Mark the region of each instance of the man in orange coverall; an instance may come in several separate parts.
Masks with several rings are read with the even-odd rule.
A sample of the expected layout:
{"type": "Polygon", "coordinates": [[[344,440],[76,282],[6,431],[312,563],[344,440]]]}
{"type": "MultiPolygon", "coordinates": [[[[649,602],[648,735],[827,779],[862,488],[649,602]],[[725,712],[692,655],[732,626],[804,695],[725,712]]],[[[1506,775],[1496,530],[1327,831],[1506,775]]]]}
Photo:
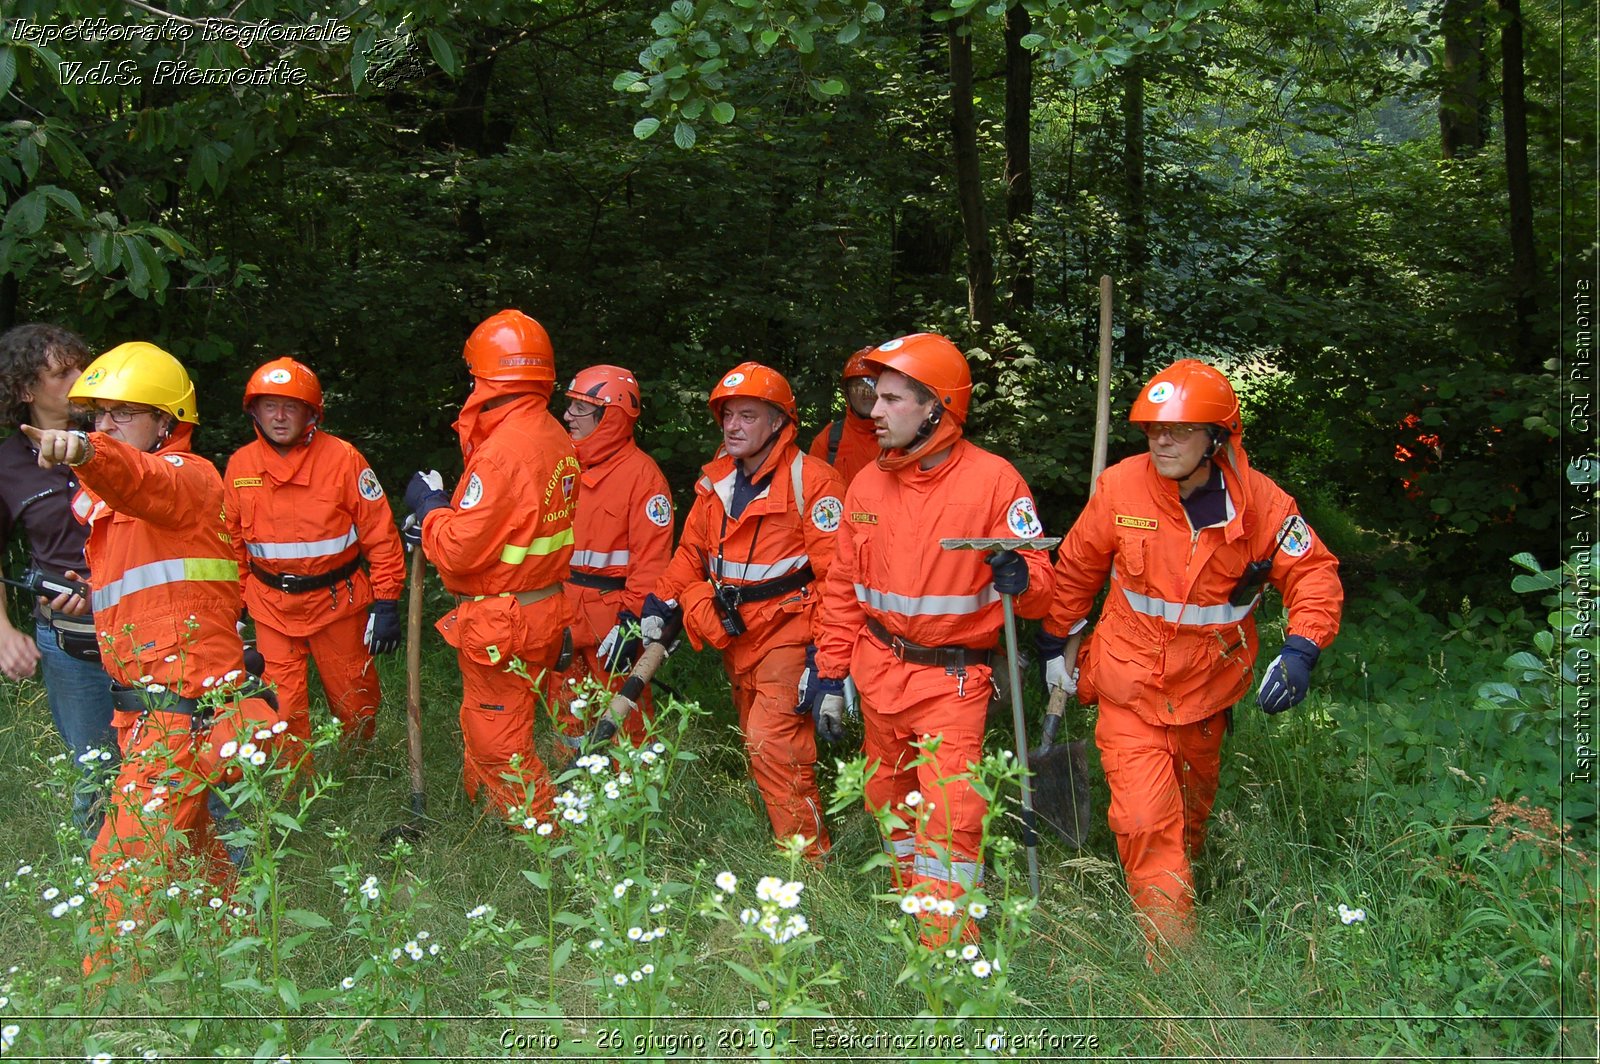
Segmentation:
{"type": "Polygon", "coordinates": [[[562,591],[574,545],[574,515],[580,488],[580,470],[571,439],[547,408],[556,380],[553,347],[543,326],[518,310],[503,310],[480,324],[465,343],[464,358],[474,379],[473,391],[455,423],[466,468],[452,496],[445,493],[438,472],[414,473],[404,498],[415,519],[408,523],[457,604],[436,626],[457,653],[463,680],[464,787],[472,798],[487,790],[491,811],[514,820],[548,816],[554,797],[547,771],[534,749],[534,730],[544,673],[557,669],[573,610],[562,591]],[[514,660],[527,670],[528,680],[509,669],[514,660]]]}
{"type": "Polygon", "coordinates": [[[807,858],[819,864],[831,849],[815,778],[816,744],[807,701],[796,706],[796,692],[815,655],[817,584],[833,561],[844,487],[836,471],[820,460],[801,454],[796,443],[796,406],[790,385],[780,373],[753,361],[730,369],[711,392],[710,406],[722,427],[724,443],[694,486],[696,495],[676,551],[654,594],[646,601],[641,625],[648,639],[679,621],[696,650],[708,645],[722,652],[752,771],[777,838],[805,837],[807,858]]]}
{"type": "MultiPolygon", "coordinates": [[[[117,345],[90,364],[68,394],[73,401],[94,406],[97,432],[24,427],[46,469],[62,462],[72,467],[81,485],[72,511],[91,528],[85,554],[92,574],[92,607],[106,668],[113,679],[113,721],[123,756],[106,819],[89,856],[108,926],[164,877],[180,875],[192,859],[217,883],[232,874],[227,854],[214,834],[207,805],[208,787],[222,779],[235,748],[278,722],[272,707],[244,684],[243,646],[235,626],[241,607],[238,564],[226,529],[223,486],[215,468],[190,450],[197,414],[193,385],[183,367],[168,352],[146,342],[117,345]],[[125,868],[135,859],[141,867],[130,875],[125,868]]],[[[104,954],[85,962],[93,969],[104,954]]]]}
{"type": "MultiPolygon", "coordinates": [[[[592,677],[614,691],[620,689],[637,654],[639,613],[649,592],[654,589],[672,553],[673,514],[668,485],[655,461],[634,443],[634,427],[641,411],[639,385],[630,370],[601,364],[579,372],[565,393],[571,401],[564,416],[581,467],[582,503],[575,516],[575,545],[566,592],[574,611],[572,668],[555,676],[551,701],[564,743],[576,750],[591,722],[579,718],[570,711],[575,689],[568,681],[592,677]]],[[[640,712],[628,716],[623,728],[635,745],[643,739],[652,708],[647,687],[639,699],[640,712]]]]}
{"type": "Polygon", "coordinates": [[[956,902],[981,881],[983,800],[963,776],[980,755],[993,675],[987,662],[1003,627],[1002,593],[1013,595],[1019,616],[1042,617],[1054,588],[1045,551],[1003,551],[992,555],[940,549],[941,538],[1032,538],[1043,534],[1029,487],[1010,463],[962,438],[972,390],[969,368],[961,350],[941,335],[915,334],[883,343],[865,358],[878,381],[873,416],[882,453],[850,486],[835,565],[828,575],[817,661],[824,688],[817,713],[818,734],[829,741],[842,737],[843,677],[848,671],[860,686],[867,758],[880,763],[866,785],[868,807],[892,809],[907,825],[886,838],[896,887],[946,903],[921,915],[923,941],[930,946],[944,945],[957,922],[956,902]],[[912,766],[924,754],[912,745],[932,737],[941,740],[924,765],[912,766]]]}
{"type": "Polygon", "coordinates": [[[1134,401],[1129,419],[1147,435],[1149,450],[1106,469],[1090,501],[1060,548],[1056,571],[1056,596],[1039,641],[1047,682],[1100,705],[1095,737],[1111,792],[1108,815],[1135,908],[1152,944],[1183,945],[1193,937],[1191,857],[1201,851],[1218,782],[1220,751],[1233,706],[1248,690],[1259,644],[1252,614],[1269,579],[1285,597],[1289,635],[1263,676],[1256,701],[1269,714],[1284,711],[1304,699],[1316,658],[1338,631],[1343,599],[1336,559],[1301,516],[1293,499],[1247,462],[1238,401],[1228,380],[1215,369],[1187,358],[1154,375],[1134,401]],[[1068,636],[1082,626],[1109,574],[1110,587],[1099,622],[1077,658],[1078,679],[1062,655],[1068,636]]]}
{"type": "Polygon", "coordinates": [[[363,455],[347,441],[320,430],[323,413],[322,387],[313,370],[291,358],[278,358],[259,367],[247,382],[243,403],[258,436],[231,456],[224,479],[230,532],[241,561],[244,602],[256,624],[257,646],[267,663],[265,679],[276,686],[280,712],[297,744],[310,741],[307,657],[314,658],[332,712],[347,739],[371,740],[380,699],[379,682],[372,655],[393,652],[402,641],[398,602],[406,578],[404,552],[383,489],[363,455]]]}
{"type": "Polygon", "coordinates": [[[874,348],[870,346],[857,351],[847,360],[842,375],[842,388],[846,401],[846,408],[840,418],[824,427],[812,441],[808,453],[827,462],[837,470],[847,487],[861,469],[877,460],[879,447],[871,412],[875,401],[874,374],[865,361],[874,348]]]}

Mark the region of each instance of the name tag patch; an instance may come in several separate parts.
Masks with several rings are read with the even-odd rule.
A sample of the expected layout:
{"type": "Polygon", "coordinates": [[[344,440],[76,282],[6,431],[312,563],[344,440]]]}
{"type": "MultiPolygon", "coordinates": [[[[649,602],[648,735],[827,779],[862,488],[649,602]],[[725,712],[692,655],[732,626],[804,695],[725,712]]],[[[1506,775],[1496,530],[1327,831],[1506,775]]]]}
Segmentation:
{"type": "Polygon", "coordinates": [[[879,522],[876,514],[868,512],[851,512],[850,519],[851,523],[871,524],[875,525],[879,522]]]}
{"type": "Polygon", "coordinates": [[[236,477],[232,483],[234,488],[257,487],[263,486],[263,477],[236,477]]]}
{"type": "Polygon", "coordinates": [[[1117,514],[1115,518],[1115,525],[1123,527],[1129,527],[1144,530],[1153,531],[1157,529],[1157,519],[1117,514]]]}

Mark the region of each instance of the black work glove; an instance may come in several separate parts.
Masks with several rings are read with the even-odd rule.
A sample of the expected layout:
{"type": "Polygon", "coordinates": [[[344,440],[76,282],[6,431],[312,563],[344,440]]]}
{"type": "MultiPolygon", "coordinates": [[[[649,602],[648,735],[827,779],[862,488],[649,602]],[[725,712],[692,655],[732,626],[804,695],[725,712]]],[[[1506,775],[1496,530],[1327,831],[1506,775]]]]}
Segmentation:
{"type": "Polygon", "coordinates": [[[416,472],[409,481],[404,496],[404,503],[416,518],[417,535],[420,539],[421,526],[427,515],[435,509],[444,508],[450,505],[448,493],[444,491],[442,477],[435,469],[425,472],[416,472]]]}
{"type": "Polygon", "coordinates": [[[985,560],[993,568],[993,583],[996,590],[1005,595],[1016,596],[1025,593],[1029,586],[1029,574],[1026,561],[1015,550],[1004,550],[988,556],[985,560]]]}
{"type": "Polygon", "coordinates": [[[675,600],[662,600],[653,593],[648,595],[641,610],[640,625],[642,638],[645,643],[661,642],[665,645],[669,653],[677,646],[683,629],[683,614],[681,605],[675,600]]]}
{"type": "Polygon", "coordinates": [[[825,679],[818,674],[816,663],[817,648],[813,645],[806,648],[806,664],[799,681],[797,690],[798,700],[794,711],[798,714],[812,712],[817,708],[818,700],[828,694],[843,695],[844,678],[834,679],[825,679]]]}
{"type": "Polygon", "coordinates": [[[597,646],[597,655],[608,672],[616,673],[630,670],[637,661],[641,648],[640,619],[628,610],[619,610],[615,624],[597,646]]]}
{"type": "Polygon", "coordinates": [[[400,647],[402,640],[402,627],[399,617],[398,600],[388,599],[375,599],[369,609],[369,618],[365,633],[364,640],[371,654],[380,655],[392,653],[400,647]]]}
{"type": "Polygon", "coordinates": [[[1298,705],[1307,695],[1311,671],[1321,652],[1315,643],[1303,637],[1291,635],[1286,640],[1279,653],[1265,669],[1257,694],[1257,703],[1268,715],[1279,713],[1298,705]]]}

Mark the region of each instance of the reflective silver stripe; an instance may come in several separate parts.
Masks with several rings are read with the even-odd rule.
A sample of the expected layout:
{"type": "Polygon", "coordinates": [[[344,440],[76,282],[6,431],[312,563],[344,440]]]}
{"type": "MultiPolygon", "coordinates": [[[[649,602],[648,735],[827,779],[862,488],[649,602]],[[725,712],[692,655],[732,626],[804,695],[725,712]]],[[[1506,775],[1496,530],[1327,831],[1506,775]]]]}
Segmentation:
{"type": "Polygon", "coordinates": [[[345,535],[317,541],[303,542],[246,542],[247,551],[253,557],[264,559],[302,559],[323,557],[340,553],[359,542],[357,527],[353,524],[345,535]]]}
{"type": "Polygon", "coordinates": [[[721,559],[711,559],[712,573],[722,579],[729,579],[744,582],[757,582],[775,579],[797,571],[809,563],[809,557],[806,553],[765,564],[744,564],[721,559]]]}
{"type": "Polygon", "coordinates": [[[630,552],[627,550],[604,552],[582,550],[574,552],[571,557],[571,566],[592,569],[597,569],[627,566],[630,561],[630,552]]]}
{"type": "Polygon", "coordinates": [[[1207,626],[1239,623],[1250,615],[1256,604],[1255,600],[1245,606],[1237,607],[1227,603],[1211,606],[1202,606],[1190,603],[1175,603],[1141,594],[1124,587],[1123,592],[1131,608],[1138,613],[1159,618],[1169,623],[1191,626],[1207,626]]]}
{"type": "Polygon", "coordinates": [[[954,861],[947,866],[943,861],[931,856],[920,854],[913,859],[913,874],[931,880],[956,883],[967,889],[970,889],[983,880],[983,866],[977,862],[954,861]]]}
{"type": "Polygon", "coordinates": [[[203,558],[179,558],[150,563],[127,570],[121,578],[95,590],[92,595],[92,610],[99,611],[113,606],[129,595],[165,584],[189,581],[238,581],[238,562],[233,559],[203,558]]]}
{"type": "Polygon", "coordinates": [[[901,839],[883,839],[884,851],[897,858],[910,857],[915,853],[915,840],[909,837],[901,839]]]}
{"type": "Polygon", "coordinates": [[[878,611],[895,613],[903,616],[964,615],[977,613],[985,607],[999,601],[999,593],[989,584],[973,595],[910,596],[881,591],[858,584],[853,585],[859,602],[878,611]]]}

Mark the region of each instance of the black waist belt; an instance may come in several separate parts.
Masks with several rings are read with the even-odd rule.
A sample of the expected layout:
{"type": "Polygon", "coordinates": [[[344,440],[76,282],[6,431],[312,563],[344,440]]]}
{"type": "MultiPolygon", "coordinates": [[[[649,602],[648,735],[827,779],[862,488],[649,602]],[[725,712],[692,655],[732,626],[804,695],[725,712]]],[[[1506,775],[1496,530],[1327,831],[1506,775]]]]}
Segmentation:
{"type": "Polygon", "coordinates": [[[792,573],[772,580],[745,584],[721,584],[725,594],[731,595],[736,603],[756,602],[778,597],[803,588],[815,581],[814,572],[808,563],[792,573]]]}
{"type": "Polygon", "coordinates": [[[581,587],[603,591],[619,591],[626,588],[626,577],[607,576],[596,573],[573,569],[568,578],[567,583],[581,587]]]}
{"type": "Polygon", "coordinates": [[[143,712],[147,711],[179,713],[193,717],[200,712],[199,700],[180,697],[169,691],[151,692],[141,687],[134,687],[111,682],[111,694],[114,708],[126,712],[143,712]]]}
{"type": "Polygon", "coordinates": [[[251,559],[248,566],[252,575],[266,585],[291,594],[304,593],[328,587],[346,579],[356,572],[360,564],[360,555],[326,573],[303,575],[288,573],[274,573],[264,569],[251,559]]]}
{"type": "Polygon", "coordinates": [[[990,653],[989,649],[979,649],[961,646],[928,647],[909,642],[900,637],[892,635],[882,624],[869,616],[866,620],[866,627],[873,636],[886,645],[897,658],[911,664],[940,666],[948,669],[987,663],[990,653]]]}

